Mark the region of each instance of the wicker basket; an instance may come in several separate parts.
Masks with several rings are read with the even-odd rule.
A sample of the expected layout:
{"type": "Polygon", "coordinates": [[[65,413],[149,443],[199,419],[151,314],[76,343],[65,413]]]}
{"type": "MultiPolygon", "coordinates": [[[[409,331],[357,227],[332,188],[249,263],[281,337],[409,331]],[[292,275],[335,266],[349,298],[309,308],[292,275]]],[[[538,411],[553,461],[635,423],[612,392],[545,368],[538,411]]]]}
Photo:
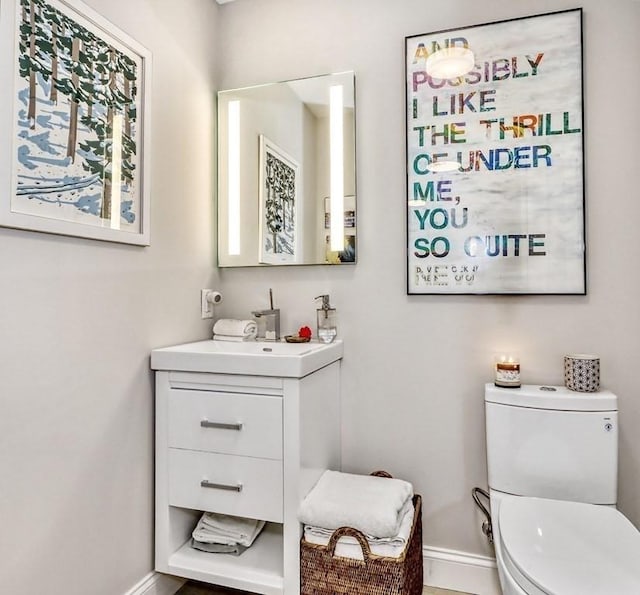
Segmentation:
{"type": "MultiPolygon", "coordinates": [[[[331,595],[338,594],[361,595],[421,595],[423,588],[421,497],[415,494],[413,500],[415,511],[413,525],[407,547],[400,558],[383,557],[372,554],[365,536],[358,530],[348,527],[342,527],[335,530],[326,546],[311,544],[301,538],[301,595],[331,595]],[[339,538],[347,535],[356,538],[362,549],[364,560],[333,556],[339,538]]],[[[391,476],[383,472],[377,472],[371,475],[391,476]]]]}

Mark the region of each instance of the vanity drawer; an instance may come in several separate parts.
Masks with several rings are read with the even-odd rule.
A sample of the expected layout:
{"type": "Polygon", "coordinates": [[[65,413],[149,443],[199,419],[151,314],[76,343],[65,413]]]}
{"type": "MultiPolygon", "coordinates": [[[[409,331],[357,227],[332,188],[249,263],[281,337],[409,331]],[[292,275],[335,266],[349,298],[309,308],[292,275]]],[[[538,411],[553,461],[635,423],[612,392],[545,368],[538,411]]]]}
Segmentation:
{"type": "Polygon", "coordinates": [[[273,396],[223,393],[203,391],[172,390],[169,397],[169,409],[168,440],[171,447],[282,460],[282,398],[273,396]]]}
{"type": "Polygon", "coordinates": [[[169,449],[169,505],[277,522],[283,522],[283,486],[282,463],[278,461],[255,458],[176,449],[169,449]]]}

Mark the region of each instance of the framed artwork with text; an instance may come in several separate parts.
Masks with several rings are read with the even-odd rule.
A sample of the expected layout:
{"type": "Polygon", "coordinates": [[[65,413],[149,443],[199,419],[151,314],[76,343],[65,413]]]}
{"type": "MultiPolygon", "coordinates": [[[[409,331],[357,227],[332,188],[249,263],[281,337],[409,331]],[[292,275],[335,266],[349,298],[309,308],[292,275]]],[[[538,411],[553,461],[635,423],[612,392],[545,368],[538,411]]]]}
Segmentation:
{"type": "Polygon", "coordinates": [[[582,36],[582,9],[576,9],[406,37],[407,238],[407,294],[586,294],[584,211],[582,36]],[[464,74],[450,78],[436,78],[426,61],[439,50],[459,47],[473,52],[470,69],[464,74]]]}

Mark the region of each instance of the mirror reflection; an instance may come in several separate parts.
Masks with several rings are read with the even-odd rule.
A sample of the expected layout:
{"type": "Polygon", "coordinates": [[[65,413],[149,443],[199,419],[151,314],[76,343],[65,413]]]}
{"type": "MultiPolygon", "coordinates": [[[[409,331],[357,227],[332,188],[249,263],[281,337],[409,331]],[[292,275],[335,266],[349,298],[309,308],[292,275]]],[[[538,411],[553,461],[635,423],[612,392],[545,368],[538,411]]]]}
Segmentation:
{"type": "Polygon", "coordinates": [[[355,106],[354,73],[348,72],[218,92],[218,263],[220,267],[356,263],[356,239],[355,106]]]}

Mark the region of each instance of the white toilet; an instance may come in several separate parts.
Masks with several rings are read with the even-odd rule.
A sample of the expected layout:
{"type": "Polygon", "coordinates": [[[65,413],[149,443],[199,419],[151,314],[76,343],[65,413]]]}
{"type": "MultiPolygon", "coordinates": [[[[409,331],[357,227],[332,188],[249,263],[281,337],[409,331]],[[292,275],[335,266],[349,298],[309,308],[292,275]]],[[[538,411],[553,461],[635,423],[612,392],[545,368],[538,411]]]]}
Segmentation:
{"type": "Polygon", "coordinates": [[[640,595],[640,532],[616,509],[618,430],[617,398],[612,392],[578,393],[563,388],[526,385],[518,389],[499,388],[487,383],[485,394],[488,475],[492,524],[498,571],[504,595],[640,595]]]}

